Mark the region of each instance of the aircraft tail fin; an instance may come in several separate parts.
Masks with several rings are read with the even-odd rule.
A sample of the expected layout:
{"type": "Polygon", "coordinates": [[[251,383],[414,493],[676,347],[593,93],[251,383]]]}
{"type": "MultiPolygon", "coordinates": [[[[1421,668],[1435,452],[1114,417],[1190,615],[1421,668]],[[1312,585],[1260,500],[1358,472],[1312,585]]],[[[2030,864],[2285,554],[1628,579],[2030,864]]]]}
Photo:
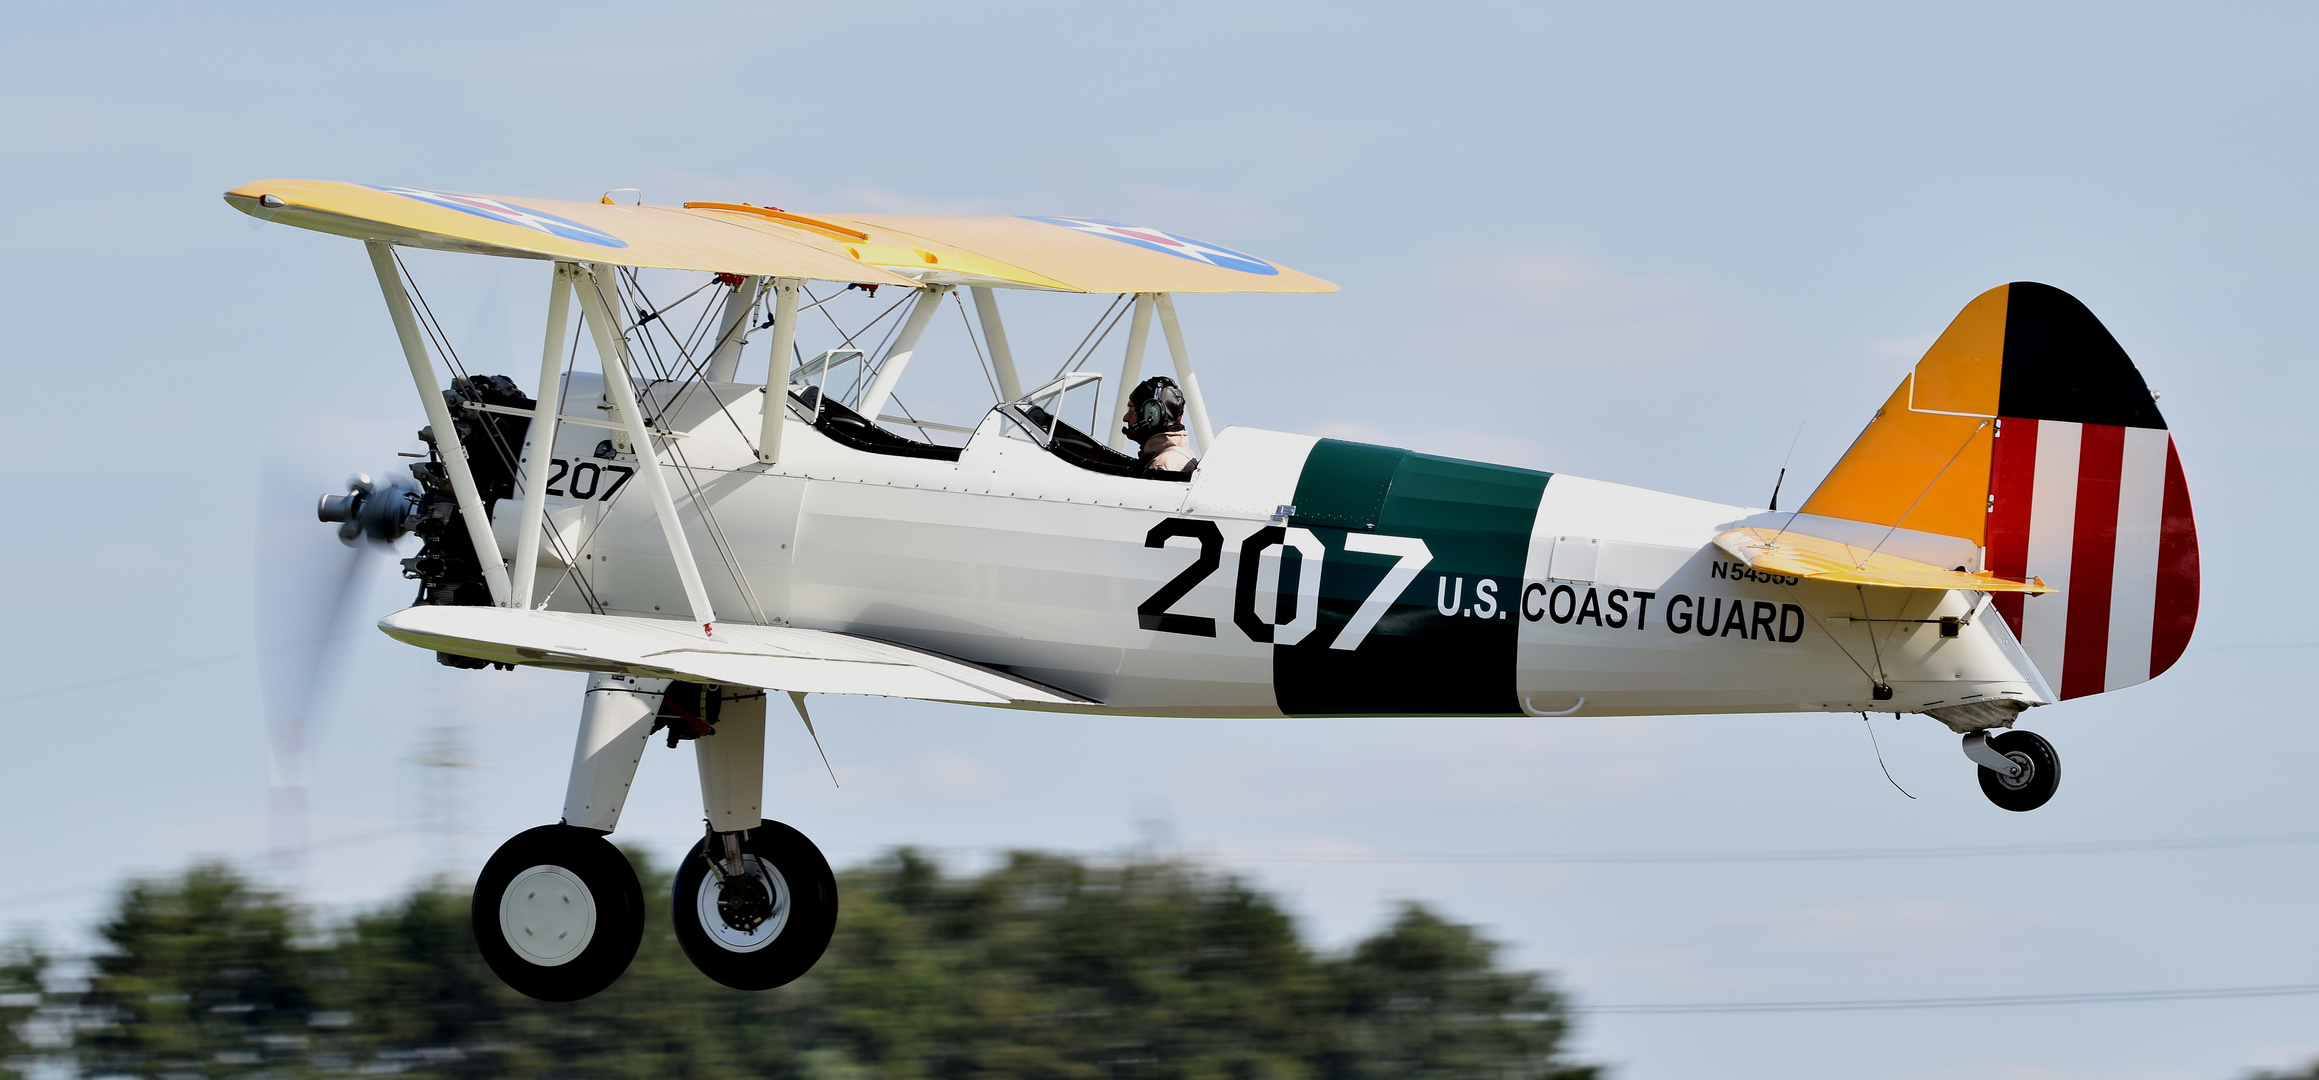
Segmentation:
{"type": "Polygon", "coordinates": [[[2056,591],[2048,595],[1998,594],[1994,604],[2056,693],[2066,699],[2136,685],[2168,669],[2187,647],[2197,617],[2200,557],[2189,497],[2177,451],[2151,391],[2122,348],[2081,301],[2052,286],[2018,281],[1989,290],[1970,302],[1922,358],[1802,507],[1803,512],[1967,538],[1982,547],[1982,570],[2010,579],[2040,578],[2056,591]]]}

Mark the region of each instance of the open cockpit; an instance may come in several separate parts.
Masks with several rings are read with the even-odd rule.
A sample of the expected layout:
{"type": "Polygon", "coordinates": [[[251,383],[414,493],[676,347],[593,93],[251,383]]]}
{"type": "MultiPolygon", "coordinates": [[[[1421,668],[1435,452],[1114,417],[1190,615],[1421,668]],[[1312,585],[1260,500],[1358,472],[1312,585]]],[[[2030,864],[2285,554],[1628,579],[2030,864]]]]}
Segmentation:
{"type": "MultiPolygon", "coordinates": [[[[865,453],[957,462],[966,447],[934,441],[933,432],[977,436],[983,433],[1028,441],[1076,467],[1108,475],[1171,482],[1188,482],[1197,463],[1178,469],[1148,467],[1135,456],[1109,446],[1086,431],[1061,419],[1063,412],[1086,408],[1090,429],[1101,430],[1101,375],[1087,372],[1068,372],[1044,387],[993,408],[998,423],[973,429],[910,417],[881,415],[876,423],[843,400],[826,381],[830,369],[861,359],[859,351],[847,350],[852,356],[823,354],[793,371],[788,393],[792,414],[832,441],[865,453]],[[893,429],[918,430],[918,439],[893,429]]],[[[862,392],[857,384],[852,395],[858,400],[862,392]]]]}
{"type": "MultiPolygon", "coordinates": [[[[1189,482],[1196,465],[1180,469],[1147,468],[1137,457],[1111,447],[1060,418],[1073,392],[1082,390],[1099,407],[1101,375],[1074,371],[1020,400],[997,407],[1006,433],[1032,442],[1076,467],[1104,474],[1162,481],[1189,482]]],[[[1101,414],[1090,407],[1090,429],[1102,423],[1101,414]]]]}

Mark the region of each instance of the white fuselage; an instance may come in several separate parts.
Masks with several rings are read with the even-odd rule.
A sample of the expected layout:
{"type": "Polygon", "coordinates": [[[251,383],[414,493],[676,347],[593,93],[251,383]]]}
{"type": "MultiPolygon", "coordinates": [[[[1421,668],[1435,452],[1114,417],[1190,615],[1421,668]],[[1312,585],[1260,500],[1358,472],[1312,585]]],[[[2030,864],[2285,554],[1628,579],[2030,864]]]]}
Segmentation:
{"type": "MultiPolygon", "coordinates": [[[[1084,711],[1149,715],[1545,714],[1590,715],[1819,710],[1913,711],[2003,697],[2038,704],[2053,697],[1980,593],[1858,588],[1755,575],[1712,544],[1716,534],[1740,524],[1784,525],[1791,517],[1567,476],[1539,474],[1242,427],[1222,432],[1189,483],[1090,472],[1039,447],[994,411],[954,461],[877,454],[835,442],[792,415],[775,464],[758,463],[751,446],[765,394],[753,385],[693,383],[673,404],[663,383],[645,406],[681,434],[662,451],[685,529],[719,621],[796,626],[882,638],[997,667],[1101,703],[1084,711]],[[1962,620],[1943,637],[1941,616],[1962,620]]],[[[562,423],[551,456],[525,445],[526,467],[549,458],[551,539],[540,555],[539,590],[553,610],[684,618],[689,608],[649,502],[621,474],[637,467],[634,453],[598,456],[610,429],[562,423]]],[[[1810,518],[1812,531],[1946,566],[1978,567],[1979,553],[1965,540],[1810,518]]],[[[565,390],[564,415],[603,415],[598,377],[577,372],[565,390]]],[[[514,554],[513,503],[494,513],[504,555],[514,554]]]]}

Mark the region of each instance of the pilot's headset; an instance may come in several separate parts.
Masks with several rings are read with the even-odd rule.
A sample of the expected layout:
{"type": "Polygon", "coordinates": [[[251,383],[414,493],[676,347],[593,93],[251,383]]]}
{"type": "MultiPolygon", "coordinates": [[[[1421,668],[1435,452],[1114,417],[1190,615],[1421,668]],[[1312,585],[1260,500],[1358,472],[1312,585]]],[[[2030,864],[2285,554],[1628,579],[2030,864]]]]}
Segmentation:
{"type": "Polygon", "coordinates": [[[1128,415],[1123,421],[1122,432],[1139,445],[1156,435],[1182,429],[1181,418],[1185,404],[1184,394],[1173,380],[1164,376],[1153,376],[1140,384],[1130,393],[1128,415]]]}

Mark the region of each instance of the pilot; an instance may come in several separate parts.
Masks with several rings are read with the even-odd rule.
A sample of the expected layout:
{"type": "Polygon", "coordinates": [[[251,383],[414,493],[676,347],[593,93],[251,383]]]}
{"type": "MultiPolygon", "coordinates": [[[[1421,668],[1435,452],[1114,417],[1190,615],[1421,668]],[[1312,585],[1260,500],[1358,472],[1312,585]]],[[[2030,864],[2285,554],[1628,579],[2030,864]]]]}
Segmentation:
{"type": "Polygon", "coordinates": [[[1142,447],[1137,464],[1148,469],[1171,471],[1187,471],[1197,462],[1190,451],[1190,440],[1181,422],[1186,399],[1174,380],[1156,375],[1140,384],[1130,393],[1127,412],[1123,418],[1122,432],[1142,447]]]}

